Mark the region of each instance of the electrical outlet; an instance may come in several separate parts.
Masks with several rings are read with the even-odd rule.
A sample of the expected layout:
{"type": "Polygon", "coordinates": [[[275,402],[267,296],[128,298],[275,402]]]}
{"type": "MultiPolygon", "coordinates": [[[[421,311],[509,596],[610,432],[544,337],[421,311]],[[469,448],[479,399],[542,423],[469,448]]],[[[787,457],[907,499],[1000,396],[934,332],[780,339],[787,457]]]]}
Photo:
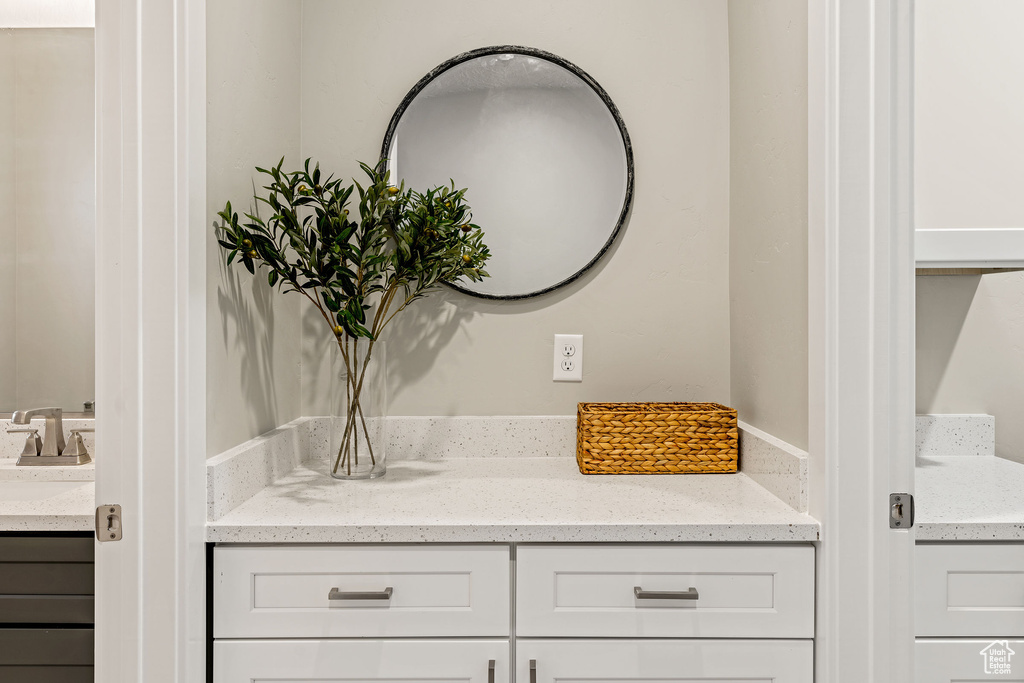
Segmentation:
{"type": "Polygon", "coordinates": [[[554,334],[553,381],[559,381],[582,382],[583,348],[583,335],[554,334]]]}

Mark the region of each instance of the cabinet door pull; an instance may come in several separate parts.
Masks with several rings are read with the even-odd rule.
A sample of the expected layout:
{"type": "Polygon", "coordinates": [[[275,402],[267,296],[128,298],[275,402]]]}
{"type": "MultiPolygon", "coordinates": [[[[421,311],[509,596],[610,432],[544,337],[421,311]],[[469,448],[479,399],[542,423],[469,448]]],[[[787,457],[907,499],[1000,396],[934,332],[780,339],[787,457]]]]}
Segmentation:
{"type": "Polygon", "coordinates": [[[536,672],[537,664],[535,659],[531,659],[529,663],[530,673],[530,683],[537,683],[537,670],[536,672]]]}
{"type": "Polygon", "coordinates": [[[646,591],[637,585],[634,589],[635,598],[639,600],[696,600],[700,597],[696,587],[691,587],[686,591],[646,591]]]}
{"type": "Polygon", "coordinates": [[[495,665],[496,663],[494,659],[490,659],[488,666],[488,683],[495,683],[495,665]]]}
{"type": "Polygon", "coordinates": [[[367,600],[377,600],[386,601],[390,600],[393,594],[393,587],[387,587],[382,591],[358,592],[342,592],[336,587],[332,587],[327,598],[332,601],[367,600]]]}

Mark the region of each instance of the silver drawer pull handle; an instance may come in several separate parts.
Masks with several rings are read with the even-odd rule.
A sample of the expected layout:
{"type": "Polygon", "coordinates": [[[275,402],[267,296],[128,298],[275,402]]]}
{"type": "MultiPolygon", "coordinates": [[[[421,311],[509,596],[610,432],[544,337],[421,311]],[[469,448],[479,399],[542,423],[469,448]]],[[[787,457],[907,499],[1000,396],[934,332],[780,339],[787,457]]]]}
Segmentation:
{"type": "Polygon", "coordinates": [[[635,598],[639,600],[698,600],[699,594],[696,588],[691,587],[686,591],[645,591],[639,585],[634,588],[635,598]]]}
{"type": "Polygon", "coordinates": [[[379,600],[386,601],[391,599],[393,594],[393,587],[388,587],[381,591],[359,592],[342,592],[336,587],[332,587],[327,598],[332,601],[367,600],[379,600]]]}
{"type": "Polygon", "coordinates": [[[496,663],[494,659],[490,659],[488,667],[488,683],[495,683],[495,665],[496,663]]]}
{"type": "Polygon", "coordinates": [[[537,665],[536,660],[531,659],[529,663],[530,673],[530,683],[537,683],[537,670],[536,672],[537,665]]]}

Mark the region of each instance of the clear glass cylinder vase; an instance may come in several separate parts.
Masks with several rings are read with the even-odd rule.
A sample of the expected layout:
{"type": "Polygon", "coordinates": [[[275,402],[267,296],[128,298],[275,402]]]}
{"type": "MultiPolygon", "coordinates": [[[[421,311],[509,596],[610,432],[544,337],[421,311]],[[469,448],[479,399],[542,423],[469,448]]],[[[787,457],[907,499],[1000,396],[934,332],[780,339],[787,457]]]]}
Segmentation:
{"type": "Polygon", "coordinates": [[[333,365],[331,394],[332,404],[329,471],[335,479],[369,479],[384,476],[386,469],[386,390],[387,386],[386,349],[384,342],[365,339],[342,338],[337,346],[333,365]]]}

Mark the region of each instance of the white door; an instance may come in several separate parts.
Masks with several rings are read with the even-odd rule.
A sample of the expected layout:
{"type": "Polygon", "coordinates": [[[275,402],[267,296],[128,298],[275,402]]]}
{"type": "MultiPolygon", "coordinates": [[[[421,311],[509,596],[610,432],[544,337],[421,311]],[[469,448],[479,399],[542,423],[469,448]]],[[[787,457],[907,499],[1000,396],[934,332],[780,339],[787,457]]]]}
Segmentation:
{"type": "Polygon", "coordinates": [[[810,640],[530,640],[518,639],[516,643],[516,683],[625,683],[656,680],[660,683],[755,683],[813,683],[813,646],[810,640]]]}
{"type": "Polygon", "coordinates": [[[279,683],[315,681],[319,683],[385,682],[420,683],[509,683],[509,640],[362,640],[218,640],[215,644],[214,683],[246,683],[269,680],[279,683]]]}
{"type": "Polygon", "coordinates": [[[123,541],[98,543],[96,555],[96,680],[105,683],[149,683],[202,681],[205,675],[204,608],[204,492],[205,413],[204,240],[190,238],[189,225],[202,225],[205,179],[203,145],[204,77],[204,3],[191,0],[96,0],[97,135],[97,360],[96,502],[123,506],[123,541]]]}

